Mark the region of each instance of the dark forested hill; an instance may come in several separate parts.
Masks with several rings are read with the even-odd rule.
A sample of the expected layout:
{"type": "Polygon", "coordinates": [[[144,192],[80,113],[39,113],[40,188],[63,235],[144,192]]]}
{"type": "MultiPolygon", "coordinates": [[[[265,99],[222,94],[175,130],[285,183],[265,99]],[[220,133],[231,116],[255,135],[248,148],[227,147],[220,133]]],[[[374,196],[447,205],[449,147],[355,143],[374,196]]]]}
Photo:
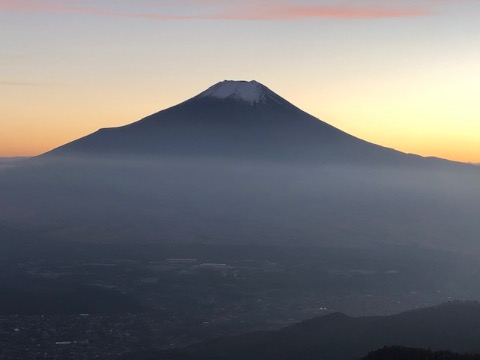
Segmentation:
{"type": "Polygon", "coordinates": [[[373,351],[363,358],[361,360],[480,360],[480,354],[461,354],[448,351],[434,351],[427,349],[410,348],[398,346],[392,346],[390,347],[385,347],[381,349],[373,351]]]}
{"type": "Polygon", "coordinates": [[[453,302],[439,306],[411,311],[395,315],[380,317],[350,317],[339,313],[335,313],[304,322],[278,331],[261,332],[223,339],[219,339],[180,350],[155,354],[152,358],[174,360],[178,359],[199,360],[265,360],[269,359],[290,360],[309,360],[313,359],[334,360],[355,360],[376,349],[392,345],[439,350],[449,350],[457,352],[480,352],[480,304],[476,302],[453,302]]]}

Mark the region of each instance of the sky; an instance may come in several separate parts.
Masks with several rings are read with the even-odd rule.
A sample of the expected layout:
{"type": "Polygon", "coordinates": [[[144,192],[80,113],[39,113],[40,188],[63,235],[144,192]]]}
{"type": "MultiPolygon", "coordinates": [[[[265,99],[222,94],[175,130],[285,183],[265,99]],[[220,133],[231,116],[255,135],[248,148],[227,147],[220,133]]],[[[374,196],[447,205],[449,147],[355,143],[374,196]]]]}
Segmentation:
{"type": "Polygon", "coordinates": [[[365,140],[409,153],[480,163],[480,0],[474,0],[227,0],[0,0],[0,156],[26,156],[37,155],[102,128],[124,125],[186,100],[222,80],[257,80],[305,111],[340,129],[365,140]]]}

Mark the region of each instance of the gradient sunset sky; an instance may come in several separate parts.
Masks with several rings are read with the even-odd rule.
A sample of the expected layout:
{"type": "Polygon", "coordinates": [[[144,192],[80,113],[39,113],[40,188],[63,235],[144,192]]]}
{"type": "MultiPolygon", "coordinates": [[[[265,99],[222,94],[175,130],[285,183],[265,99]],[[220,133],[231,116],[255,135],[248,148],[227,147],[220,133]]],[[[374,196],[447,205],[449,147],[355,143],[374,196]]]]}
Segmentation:
{"type": "Polygon", "coordinates": [[[36,155],[102,128],[124,125],[190,98],[222,79],[257,80],[307,112],[357,137],[405,152],[480,163],[480,0],[304,0],[227,0],[0,0],[0,156],[36,155]]]}

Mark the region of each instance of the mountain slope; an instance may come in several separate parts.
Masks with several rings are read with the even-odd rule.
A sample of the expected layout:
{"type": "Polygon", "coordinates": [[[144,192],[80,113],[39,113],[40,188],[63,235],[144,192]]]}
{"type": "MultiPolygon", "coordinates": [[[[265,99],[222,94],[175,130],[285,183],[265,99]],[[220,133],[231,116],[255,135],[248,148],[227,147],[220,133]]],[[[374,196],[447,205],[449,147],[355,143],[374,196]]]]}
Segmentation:
{"type": "Polygon", "coordinates": [[[480,354],[460,354],[447,351],[440,351],[434,352],[430,350],[414,348],[410,348],[395,346],[391,347],[385,347],[379,350],[373,351],[360,360],[480,360],[480,354]]]}
{"type": "MultiPolygon", "coordinates": [[[[256,82],[224,81],[213,86],[191,99],[126,126],[116,128],[102,129],[88,136],[51,151],[48,156],[86,156],[125,155],[207,157],[226,158],[242,158],[252,160],[285,160],[345,163],[402,163],[418,164],[419,157],[408,155],[362,141],[327,124],[302,111],[264,86],[256,82]]],[[[428,164],[431,159],[423,163],[428,164]]]]}
{"type": "Polygon", "coordinates": [[[358,359],[373,350],[386,346],[397,345],[463,352],[480,352],[480,305],[475,302],[454,302],[435,307],[411,311],[395,315],[380,317],[351,317],[338,313],[331,314],[301,323],[278,331],[260,332],[224,339],[220,339],[174,351],[166,351],[153,358],[159,359],[212,360],[265,360],[269,359],[290,360],[308,360],[312,359],[337,360],[353,360],[358,359]]]}

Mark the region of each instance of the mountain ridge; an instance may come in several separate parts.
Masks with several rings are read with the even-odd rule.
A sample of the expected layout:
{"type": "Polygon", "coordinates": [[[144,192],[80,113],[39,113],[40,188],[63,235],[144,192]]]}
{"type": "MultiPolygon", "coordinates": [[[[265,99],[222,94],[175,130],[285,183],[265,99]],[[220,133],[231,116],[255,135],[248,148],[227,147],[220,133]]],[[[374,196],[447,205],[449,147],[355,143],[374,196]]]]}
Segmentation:
{"type": "Polygon", "coordinates": [[[212,359],[210,360],[239,359],[264,360],[273,358],[284,360],[302,359],[307,360],[318,358],[329,360],[350,360],[359,359],[370,351],[386,346],[398,345],[418,348],[422,347],[437,350],[451,350],[461,352],[480,352],[480,303],[473,301],[458,301],[431,307],[413,310],[388,316],[358,317],[351,317],[341,313],[334,313],[303,322],[278,330],[258,332],[228,338],[218,339],[181,349],[161,352],[155,358],[166,360],[180,359],[197,360],[212,359]]]}
{"type": "Polygon", "coordinates": [[[213,157],[255,160],[340,163],[379,163],[386,164],[391,163],[418,166],[435,166],[440,163],[446,166],[460,163],[447,160],[404,153],[394,149],[374,144],[351,135],[303,111],[262,84],[255,81],[237,81],[225,80],[214,85],[189,99],[124,126],[109,128],[103,128],[91,134],[51,150],[39,157],[86,156],[113,156],[117,155],[150,156],[213,157]]]}

